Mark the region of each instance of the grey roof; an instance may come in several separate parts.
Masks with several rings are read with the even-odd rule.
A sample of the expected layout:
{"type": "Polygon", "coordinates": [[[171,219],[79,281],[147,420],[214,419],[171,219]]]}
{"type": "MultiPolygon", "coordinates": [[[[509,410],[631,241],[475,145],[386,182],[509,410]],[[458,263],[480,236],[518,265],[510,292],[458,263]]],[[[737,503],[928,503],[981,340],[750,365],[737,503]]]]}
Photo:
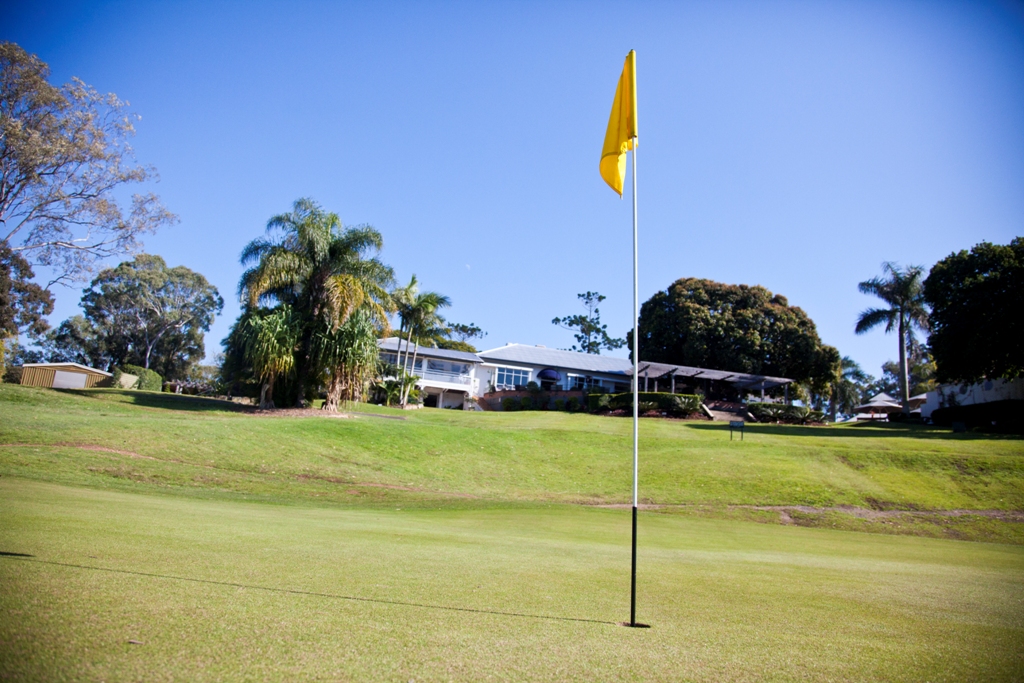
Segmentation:
{"type": "Polygon", "coordinates": [[[522,344],[509,344],[502,347],[480,352],[479,356],[486,362],[499,362],[520,363],[587,372],[596,372],[612,374],[625,374],[632,369],[632,362],[628,359],[610,357],[522,344]]]}
{"type": "MultiPolygon", "coordinates": [[[[728,382],[735,385],[751,389],[770,388],[791,383],[792,379],[737,372],[715,370],[702,368],[640,361],[638,371],[639,377],[658,378],[667,378],[673,375],[677,377],[706,379],[728,382]]],[[[632,375],[632,367],[630,366],[628,374],[632,375]]]]}
{"type": "MultiPolygon", "coordinates": [[[[418,350],[418,357],[424,357],[458,361],[470,363],[481,363],[482,359],[477,354],[461,351],[441,349],[419,345],[418,350]]],[[[405,340],[400,340],[396,337],[390,337],[385,339],[378,340],[378,345],[381,350],[397,353],[400,347],[403,354],[407,349],[416,354],[416,344],[407,344],[405,340]]]]}

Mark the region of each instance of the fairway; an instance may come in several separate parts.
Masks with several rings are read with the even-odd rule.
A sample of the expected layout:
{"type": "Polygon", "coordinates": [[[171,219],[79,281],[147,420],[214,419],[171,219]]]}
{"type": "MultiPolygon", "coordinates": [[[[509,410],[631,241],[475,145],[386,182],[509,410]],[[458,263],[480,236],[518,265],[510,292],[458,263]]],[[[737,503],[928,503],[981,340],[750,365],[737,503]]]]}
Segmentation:
{"type": "Polygon", "coordinates": [[[1017,547],[642,515],[640,614],[651,630],[618,627],[628,608],[628,516],[620,512],[562,507],[543,510],[348,511],[189,500],[68,488],[2,479],[0,551],[32,556],[1,556],[2,606],[0,676],[6,680],[692,680],[715,681],[798,680],[900,680],[919,681],[1018,680],[1024,664],[1024,550],[1017,547]]]}
{"type": "Polygon", "coordinates": [[[53,391],[0,384],[0,680],[264,680],[1011,681],[1024,679],[1024,449],[1019,439],[901,427],[798,428],[757,425],[733,443],[720,425],[660,420],[642,421],[638,618],[652,629],[624,629],[629,607],[629,509],[630,421],[561,413],[470,413],[428,410],[407,413],[361,405],[349,417],[260,416],[226,403],[159,394],[105,390],[53,391]]]}

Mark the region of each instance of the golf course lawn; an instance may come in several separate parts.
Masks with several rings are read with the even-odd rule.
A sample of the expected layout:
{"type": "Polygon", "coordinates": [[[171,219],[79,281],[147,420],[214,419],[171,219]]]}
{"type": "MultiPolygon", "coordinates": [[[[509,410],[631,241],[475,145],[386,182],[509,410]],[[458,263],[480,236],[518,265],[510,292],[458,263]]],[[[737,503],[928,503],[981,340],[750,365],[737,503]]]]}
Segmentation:
{"type": "Polygon", "coordinates": [[[1018,681],[1024,669],[1024,547],[642,514],[638,618],[653,628],[632,630],[614,624],[628,617],[628,512],[564,506],[530,510],[343,510],[187,499],[82,489],[4,478],[0,482],[0,585],[0,678],[7,680],[656,680],[745,681],[771,680],[1018,681]]]}
{"type": "Polygon", "coordinates": [[[431,409],[409,413],[362,405],[347,417],[255,414],[228,403],[161,394],[109,390],[59,391],[0,384],[0,680],[257,680],[1024,681],[1024,440],[899,425],[815,428],[751,425],[743,441],[731,441],[722,425],[664,420],[642,421],[638,617],[649,629],[622,628],[629,615],[629,543],[630,423],[618,418],[559,413],[467,413],[431,409]]]}

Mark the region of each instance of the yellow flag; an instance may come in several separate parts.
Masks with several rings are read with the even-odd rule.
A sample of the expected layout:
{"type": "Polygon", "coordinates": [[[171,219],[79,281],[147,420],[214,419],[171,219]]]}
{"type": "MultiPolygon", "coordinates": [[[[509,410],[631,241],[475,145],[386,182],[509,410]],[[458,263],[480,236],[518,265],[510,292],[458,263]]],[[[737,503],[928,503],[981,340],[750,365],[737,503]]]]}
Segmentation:
{"type": "Polygon", "coordinates": [[[600,163],[600,174],[613,190],[622,196],[626,167],[626,153],[633,148],[633,138],[637,137],[637,113],[635,51],[631,50],[626,57],[624,67],[618,83],[605,138],[600,163]]]}

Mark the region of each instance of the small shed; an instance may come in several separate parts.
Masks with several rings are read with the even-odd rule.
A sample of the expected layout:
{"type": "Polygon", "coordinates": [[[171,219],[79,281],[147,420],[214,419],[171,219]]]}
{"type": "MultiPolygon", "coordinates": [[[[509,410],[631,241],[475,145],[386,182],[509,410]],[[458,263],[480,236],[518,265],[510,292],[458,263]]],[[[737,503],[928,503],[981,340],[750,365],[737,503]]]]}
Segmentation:
{"type": "Polygon", "coordinates": [[[107,372],[75,363],[25,363],[22,370],[21,384],[29,386],[55,388],[89,388],[107,386],[111,384],[112,373],[107,372]]]}

